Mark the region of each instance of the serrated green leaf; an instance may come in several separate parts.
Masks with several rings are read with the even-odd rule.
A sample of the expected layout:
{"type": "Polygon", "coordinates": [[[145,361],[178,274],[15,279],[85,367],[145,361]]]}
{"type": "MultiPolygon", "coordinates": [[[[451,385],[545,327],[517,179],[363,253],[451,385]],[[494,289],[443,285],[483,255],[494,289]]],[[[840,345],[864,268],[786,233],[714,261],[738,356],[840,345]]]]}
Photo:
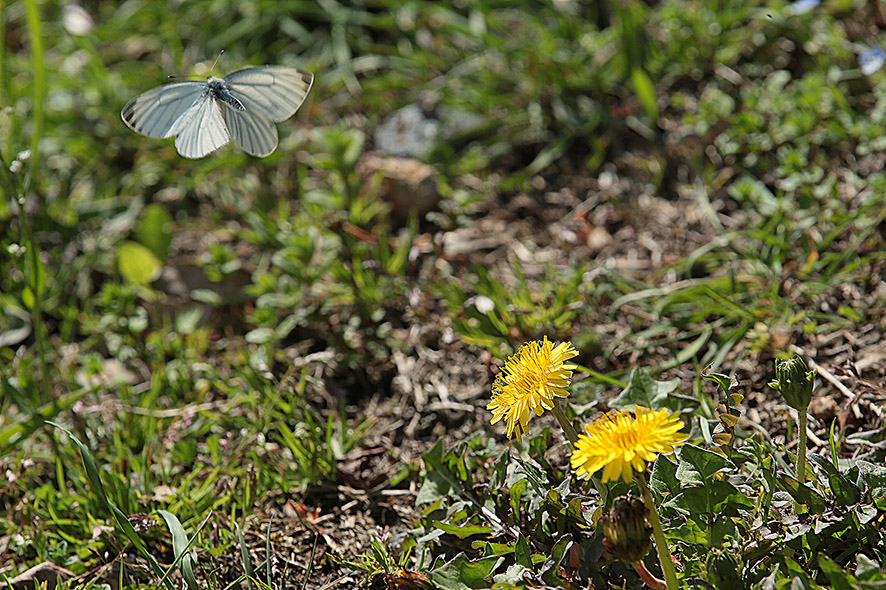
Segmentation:
{"type": "Polygon", "coordinates": [[[517,539],[515,546],[515,558],[516,564],[528,568],[532,568],[532,558],[529,545],[524,535],[520,534],[517,539]]]}
{"type": "Polygon", "coordinates": [[[491,489],[496,490],[500,488],[506,481],[508,473],[508,466],[510,458],[508,453],[502,453],[500,457],[496,460],[489,484],[491,489]]]}
{"type": "Polygon", "coordinates": [[[681,484],[676,475],[678,464],[663,455],[659,455],[656,459],[653,465],[650,477],[650,486],[659,496],[673,496],[679,493],[681,488],[681,484]]]}
{"type": "Polygon", "coordinates": [[[791,476],[786,474],[779,474],[777,480],[781,487],[790,494],[792,498],[807,509],[811,514],[820,514],[826,509],[826,503],[824,498],[818,492],[804,484],[800,484],[798,480],[791,476]]]}
{"type": "Polygon", "coordinates": [[[526,581],[524,574],[531,573],[531,568],[518,564],[514,564],[509,566],[505,573],[493,575],[493,582],[496,584],[509,584],[520,585],[521,583],[526,581]]]}
{"type": "Polygon", "coordinates": [[[716,383],[721,390],[727,395],[731,393],[732,389],[738,385],[738,381],[734,376],[732,377],[722,374],[710,372],[704,372],[701,376],[705,379],[716,383]]]}
{"type": "Polygon", "coordinates": [[[486,555],[486,556],[493,555],[499,556],[514,553],[515,548],[513,544],[497,543],[491,543],[486,541],[478,540],[471,543],[472,549],[479,551],[486,555]]]}
{"type": "Polygon", "coordinates": [[[824,555],[819,554],[818,559],[818,566],[823,574],[827,574],[831,582],[831,588],[834,590],[852,590],[858,587],[855,578],[846,572],[832,559],[824,555]]]}
{"type": "Polygon", "coordinates": [[[429,573],[429,578],[437,585],[444,590],[478,590],[482,588],[489,588],[490,583],[487,579],[500,557],[492,556],[474,561],[469,560],[463,553],[459,553],[456,557],[429,573]]]}
{"type": "Polygon", "coordinates": [[[442,440],[438,440],[432,449],[423,455],[423,460],[425,468],[424,477],[422,485],[416,498],[416,505],[420,505],[426,503],[434,502],[449,494],[451,490],[451,485],[447,479],[443,474],[443,470],[448,471],[448,467],[444,466],[442,461],[443,457],[443,445],[442,440]]]}
{"type": "Polygon", "coordinates": [[[460,525],[462,526],[437,521],[433,523],[435,528],[462,539],[478,534],[487,534],[492,533],[494,529],[487,526],[470,524],[460,525]]]}
{"type": "Polygon", "coordinates": [[[857,486],[843,476],[834,466],[831,462],[823,456],[816,453],[810,453],[807,458],[827,475],[831,491],[837,504],[843,506],[848,506],[856,504],[861,500],[861,492],[857,486]]]}
{"type": "Polygon", "coordinates": [[[874,499],[886,497],[886,467],[860,460],[855,463],[859,471],[858,484],[868,491],[869,497],[874,499]]]}
{"type": "Polygon", "coordinates": [[[677,388],[680,380],[664,381],[655,381],[646,368],[632,370],[627,387],[608,405],[617,410],[624,410],[636,405],[658,410],[663,408],[668,395],[677,388]]]}
{"type": "Polygon", "coordinates": [[[694,514],[703,514],[718,513],[725,503],[735,506],[752,507],[752,502],[732,484],[726,481],[712,480],[707,486],[693,486],[684,488],[678,503],[682,507],[694,514]]]}
{"type": "Polygon", "coordinates": [[[720,455],[711,451],[687,443],[681,447],[679,464],[675,475],[678,480],[684,484],[706,485],[718,473],[736,469],[734,464],[720,455]]]}
{"type": "Polygon", "coordinates": [[[509,491],[510,504],[514,514],[515,519],[519,520],[521,517],[523,504],[522,504],[521,499],[523,494],[527,488],[529,483],[527,479],[523,478],[514,483],[510,488],[509,491]]]}

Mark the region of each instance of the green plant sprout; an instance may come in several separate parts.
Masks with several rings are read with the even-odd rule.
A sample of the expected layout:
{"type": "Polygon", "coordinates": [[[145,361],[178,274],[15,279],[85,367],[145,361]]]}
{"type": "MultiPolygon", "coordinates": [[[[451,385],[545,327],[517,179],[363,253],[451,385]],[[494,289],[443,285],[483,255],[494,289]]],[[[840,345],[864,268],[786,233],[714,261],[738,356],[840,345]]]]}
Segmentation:
{"type": "MultiPolygon", "coordinates": [[[[768,384],[780,393],[787,404],[798,412],[798,448],[796,470],[796,477],[801,486],[806,483],[806,456],[808,408],[812,398],[816,371],[810,370],[803,359],[798,354],[794,354],[786,359],[777,359],[775,363],[776,379],[768,384]]],[[[797,504],[797,510],[801,509],[797,504]]]]}

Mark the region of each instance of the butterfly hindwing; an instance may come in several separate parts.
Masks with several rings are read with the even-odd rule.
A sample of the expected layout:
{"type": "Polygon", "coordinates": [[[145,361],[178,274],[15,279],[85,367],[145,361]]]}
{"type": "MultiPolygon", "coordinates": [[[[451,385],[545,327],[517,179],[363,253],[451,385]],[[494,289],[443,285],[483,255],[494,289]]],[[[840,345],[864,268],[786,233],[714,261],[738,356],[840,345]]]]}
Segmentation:
{"type": "Polygon", "coordinates": [[[243,150],[253,156],[264,157],[272,153],[278,145],[278,133],[275,125],[272,121],[249,109],[240,112],[223,103],[222,108],[225,121],[235,143],[240,146],[243,150]]]}
{"type": "Polygon", "coordinates": [[[175,145],[180,155],[186,158],[195,159],[201,158],[230,142],[230,135],[223,119],[218,101],[206,94],[200,101],[194,104],[181,117],[170,133],[176,136],[175,145]]]}

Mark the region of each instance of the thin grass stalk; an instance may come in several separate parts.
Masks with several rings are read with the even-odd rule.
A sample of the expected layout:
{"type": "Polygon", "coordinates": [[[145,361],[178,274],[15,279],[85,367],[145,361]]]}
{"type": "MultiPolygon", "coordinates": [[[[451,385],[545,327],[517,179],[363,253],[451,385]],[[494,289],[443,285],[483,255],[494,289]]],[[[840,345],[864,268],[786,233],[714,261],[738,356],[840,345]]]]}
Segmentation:
{"type": "Polygon", "coordinates": [[[44,390],[40,392],[40,404],[44,403],[49,393],[49,371],[46,359],[46,335],[42,315],[40,279],[39,280],[40,252],[33,238],[25,206],[25,200],[30,192],[31,187],[39,161],[39,143],[43,130],[46,89],[46,73],[41,21],[37,0],[25,0],[26,18],[30,44],[33,75],[32,92],[32,130],[29,163],[23,184],[13,200],[17,203],[20,221],[22,243],[26,248],[26,259],[24,267],[26,281],[33,295],[31,310],[34,332],[41,368],[41,378],[44,390]]]}
{"type": "Polygon", "coordinates": [[[33,98],[32,113],[32,132],[30,144],[31,158],[23,194],[28,194],[34,176],[34,172],[39,164],[39,142],[42,137],[44,122],[44,109],[46,93],[46,78],[45,57],[40,14],[37,0],[25,0],[27,24],[30,44],[33,75],[32,94],[33,98]]]}

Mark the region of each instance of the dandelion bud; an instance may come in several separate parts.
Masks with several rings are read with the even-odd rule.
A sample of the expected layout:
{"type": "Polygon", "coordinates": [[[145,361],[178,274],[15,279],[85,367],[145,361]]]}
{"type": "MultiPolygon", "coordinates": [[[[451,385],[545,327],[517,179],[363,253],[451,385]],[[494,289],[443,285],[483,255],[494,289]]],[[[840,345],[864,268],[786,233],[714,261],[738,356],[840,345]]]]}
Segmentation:
{"type": "Polygon", "coordinates": [[[600,520],[605,536],[605,544],[610,550],[615,558],[630,564],[641,561],[651,549],[652,543],[652,528],[647,520],[648,509],[640,498],[629,494],[615,499],[608,513],[600,520]]]}
{"type": "Polygon", "coordinates": [[[719,590],[740,590],[744,587],[741,582],[738,572],[739,564],[737,558],[731,553],[714,547],[708,555],[706,560],[707,580],[711,583],[713,587],[719,590]]]}
{"type": "Polygon", "coordinates": [[[816,372],[815,370],[810,371],[807,365],[799,355],[794,355],[790,358],[785,360],[777,360],[775,368],[776,380],[768,384],[779,391],[788,405],[798,411],[806,409],[811,401],[814,379],[816,372]]]}

